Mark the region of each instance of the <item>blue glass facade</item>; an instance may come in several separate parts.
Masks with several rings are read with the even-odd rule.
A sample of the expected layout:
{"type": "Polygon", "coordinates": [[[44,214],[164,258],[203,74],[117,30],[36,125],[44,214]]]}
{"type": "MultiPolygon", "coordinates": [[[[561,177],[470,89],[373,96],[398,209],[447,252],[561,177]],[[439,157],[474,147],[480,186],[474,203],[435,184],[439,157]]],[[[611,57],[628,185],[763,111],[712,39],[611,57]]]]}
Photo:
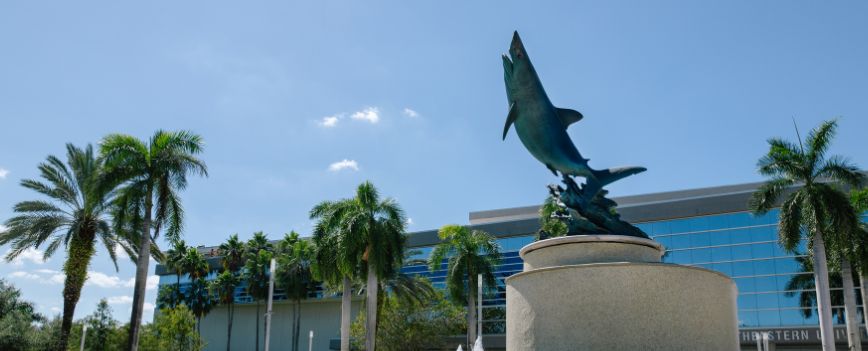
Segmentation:
{"type": "MultiPolygon", "coordinates": [[[[778,211],[774,210],[765,215],[755,216],[747,212],[737,212],[639,223],[635,224],[667,248],[663,262],[706,268],[721,272],[733,278],[738,288],[738,314],[740,327],[751,328],[765,328],[818,325],[816,309],[805,310],[799,302],[803,294],[814,295],[813,289],[787,289],[788,283],[795,279],[813,281],[812,272],[803,270],[798,259],[808,252],[805,239],[793,254],[783,250],[777,242],[778,211]]],[[[534,234],[497,239],[503,251],[503,259],[496,269],[498,280],[497,289],[487,294],[483,300],[483,326],[486,333],[497,333],[505,330],[505,278],[522,271],[523,263],[517,252],[524,246],[534,241],[534,234]]],[[[404,273],[426,276],[437,288],[445,288],[445,268],[430,272],[426,265],[410,265],[403,268],[404,273]]],[[[412,258],[427,259],[433,247],[429,246],[412,248],[419,251],[412,258]]],[[[833,309],[835,324],[842,324],[843,306],[835,305],[833,309]]],[[[843,301],[841,287],[833,283],[833,301],[843,301]]],[[[861,300],[858,314],[861,321],[861,300]]]]}

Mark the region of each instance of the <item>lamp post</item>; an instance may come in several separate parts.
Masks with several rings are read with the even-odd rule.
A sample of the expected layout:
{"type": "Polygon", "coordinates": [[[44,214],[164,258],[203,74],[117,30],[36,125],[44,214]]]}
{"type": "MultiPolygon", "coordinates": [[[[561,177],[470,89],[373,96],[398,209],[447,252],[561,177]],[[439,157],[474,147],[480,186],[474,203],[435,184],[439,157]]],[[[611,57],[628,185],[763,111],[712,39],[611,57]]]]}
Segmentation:
{"type": "Polygon", "coordinates": [[[478,306],[477,331],[477,335],[481,340],[482,332],[482,289],[483,285],[482,278],[482,274],[478,274],[478,279],[477,277],[478,285],[477,298],[478,306]]]}
{"type": "Polygon", "coordinates": [[[80,347],[80,351],[83,351],[84,349],[86,334],[88,327],[89,326],[85,324],[83,327],[81,340],[80,347]]]}
{"type": "Polygon", "coordinates": [[[312,329],[309,333],[309,351],[312,351],[312,343],[314,335],[314,333],[312,329]]]}
{"type": "Polygon", "coordinates": [[[265,338],[264,349],[265,351],[269,351],[270,332],[271,326],[272,305],[273,301],[274,279],[275,274],[276,262],[272,257],[270,264],[270,271],[269,285],[267,305],[265,338]]]}

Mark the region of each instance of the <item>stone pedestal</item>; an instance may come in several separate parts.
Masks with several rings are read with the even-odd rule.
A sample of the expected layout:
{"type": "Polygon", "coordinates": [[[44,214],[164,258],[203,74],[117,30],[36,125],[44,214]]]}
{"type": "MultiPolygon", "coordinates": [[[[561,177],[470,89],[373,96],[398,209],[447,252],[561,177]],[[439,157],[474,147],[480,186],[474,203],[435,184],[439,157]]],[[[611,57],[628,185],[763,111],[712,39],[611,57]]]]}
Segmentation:
{"type": "Polygon", "coordinates": [[[506,279],[507,316],[507,351],[645,350],[719,350],[734,351],[739,350],[736,303],[737,290],[734,282],[723,274],[705,269],[660,263],[664,248],[653,240],[612,235],[554,237],[527,245],[519,253],[525,261],[524,271],[506,279]]]}

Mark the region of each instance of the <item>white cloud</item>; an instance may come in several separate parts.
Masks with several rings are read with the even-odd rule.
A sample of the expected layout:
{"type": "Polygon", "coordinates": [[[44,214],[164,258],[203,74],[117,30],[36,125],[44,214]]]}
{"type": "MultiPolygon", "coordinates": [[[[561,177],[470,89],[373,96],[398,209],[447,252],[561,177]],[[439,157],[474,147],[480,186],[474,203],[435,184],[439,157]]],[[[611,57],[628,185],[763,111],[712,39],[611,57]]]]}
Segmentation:
{"type": "Polygon", "coordinates": [[[359,171],[358,163],[354,160],[343,159],[344,160],[333,163],[328,167],[329,171],[336,172],[346,169],[350,169],[355,171],[359,171]]]}
{"type": "Polygon", "coordinates": [[[143,308],[145,312],[153,312],[155,308],[155,305],[151,303],[147,302],[146,301],[143,305],[143,308]]]}
{"type": "Polygon", "coordinates": [[[414,223],[412,218],[408,217],[406,220],[406,224],[409,225],[415,224],[414,223]]]}
{"type": "Polygon", "coordinates": [[[10,272],[9,277],[16,278],[21,278],[33,280],[37,280],[41,277],[38,275],[22,271],[15,271],[11,273],[10,272]]]}
{"type": "Polygon", "coordinates": [[[107,303],[112,304],[131,304],[133,300],[134,299],[130,296],[125,295],[121,296],[112,296],[107,298],[107,303]]]}
{"type": "Polygon", "coordinates": [[[420,116],[418,112],[409,108],[404,108],[403,110],[403,114],[408,117],[413,118],[419,117],[420,116]]]}
{"type": "Polygon", "coordinates": [[[356,112],[351,115],[351,118],[355,120],[361,120],[369,122],[373,124],[377,123],[379,120],[379,109],[375,107],[369,107],[357,112],[356,112]]]}
{"type": "Polygon", "coordinates": [[[0,224],[0,232],[6,231],[9,228],[5,226],[3,226],[5,225],[0,224]]]}
{"type": "Polygon", "coordinates": [[[318,123],[321,126],[327,128],[335,127],[339,121],[340,115],[334,115],[332,116],[327,116],[322,118],[318,123]]]}
{"type": "Polygon", "coordinates": [[[111,276],[100,272],[92,271],[88,271],[88,278],[85,284],[92,285],[104,288],[132,287],[134,286],[134,279],[127,280],[123,280],[116,276],[111,276]]]}
{"type": "Polygon", "coordinates": [[[115,244],[114,248],[116,256],[118,260],[125,260],[129,259],[129,256],[120,244],[115,244]]]}
{"type": "Polygon", "coordinates": [[[7,170],[3,168],[0,168],[0,179],[5,179],[10,172],[7,170]]]}
{"type": "Polygon", "coordinates": [[[155,275],[150,275],[152,276],[148,276],[146,284],[146,290],[151,290],[156,289],[159,283],[159,276],[155,275]]]}
{"type": "MultiPolygon", "coordinates": [[[[29,261],[31,263],[40,265],[49,261],[44,259],[44,253],[40,250],[30,247],[21,252],[16,258],[10,262],[14,265],[19,266],[24,265],[25,261],[29,261]]],[[[5,253],[8,254],[10,250],[5,253]]]]}
{"type": "Polygon", "coordinates": [[[50,311],[53,312],[58,313],[62,311],[62,309],[61,308],[56,306],[52,306],[51,308],[50,306],[50,311]]]}
{"type": "Polygon", "coordinates": [[[17,271],[10,273],[9,277],[18,278],[22,278],[31,280],[35,280],[43,284],[54,285],[61,284],[65,281],[65,276],[62,272],[46,269],[39,269],[31,272],[17,271]]]}

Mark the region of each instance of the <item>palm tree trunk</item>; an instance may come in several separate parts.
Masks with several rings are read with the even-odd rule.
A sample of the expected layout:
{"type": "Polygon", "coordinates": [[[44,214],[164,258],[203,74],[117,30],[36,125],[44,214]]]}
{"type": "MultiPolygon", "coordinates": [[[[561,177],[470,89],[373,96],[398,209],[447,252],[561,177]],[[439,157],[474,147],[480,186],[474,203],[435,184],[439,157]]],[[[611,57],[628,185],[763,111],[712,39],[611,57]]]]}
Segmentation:
{"type": "Polygon", "coordinates": [[[377,313],[377,298],[379,285],[374,265],[368,260],[367,285],[366,318],[366,351],[375,351],[376,343],[377,313]]]}
{"type": "Polygon", "coordinates": [[[861,286],[860,291],[862,300],[863,308],[863,323],[865,323],[866,328],[866,332],[868,332],[868,292],[865,290],[868,289],[868,278],[866,278],[865,270],[863,267],[860,277],[860,284],[861,286]]]}
{"type": "Polygon", "coordinates": [[[814,233],[813,242],[813,253],[815,268],[814,272],[815,286],[817,296],[818,314],[820,325],[822,351],[835,351],[834,334],[831,311],[831,301],[829,288],[828,271],[826,255],[822,232],[818,231],[814,233]]]}
{"type": "Polygon", "coordinates": [[[260,305],[258,298],[257,300],[256,308],[255,335],[255,351],[259,351],[259,329],[260,319],[259,315],[260,305]]]}
{"type": "MultiPolygon", "coordinates": [[[[467,349],[470,350],[475,341],[476,337],[476,295],[471,287],[468,290],[467,309],[468,307],[467,320],[467,349]]],[[[468,285],[472,287],[476,286],[473,281],[475,279],[468,279],[468,285]]]]}
{"type": "Polygon", "coordinates": [[[848,339],[849,351],[861,351],[861,330],[859,330],[859,325],[857,321],[857,314],[856,300],[852,275],[852,269],[848,260],[844,257],[841,258],[841,270],[845,308],[846,327],[848,339]]]}
{"type": "Polygon", "coordinates": [[[343,285],[341,309],[341,327],[340,332],[341,334],[340,351],[349,351],[350,339],[351,303],[351,282],[349,277],[344,276],[343,281],[343,285]]]}
{"type": "Polygon", "coordinates": [[[227,308],[228,320],[227,336],[226,351],[230,351],[231,337],[233,316],[234,312],[234,304],[230,303],[227,308]]]}
{"type": "Polygon", "coordinates": [[[59,351],[66,350],[72,325],[75,308],[80,296],[82,288],[87,278],[87,269],[94,252],[93,234],[81,234],[73,236],[70,242],[68,258],[64,266],[64,270],[66,275],[64,284],[63,295],[63,311],[61,331],[60,337],[55,349],[59,351]]]}
{"type": "Polygon", "coordinates": [[[301,308],[300,299],[296,299],[296,310],[294,316],[295,320],[294,321],[294,351],[299,351],[300,333],[300,318],[301,308]]]}
{"type": "Polygon", "coordinates": [[[141,235],[137,261],[133,300],[129,332],[128,347],[128,351],[137,351],[144,304],[145,292],[149,262],[150,255],[151,233],[150,235],[152,204],[152,189],[149,187],[146,193],[142,236],[141,235]]]}

